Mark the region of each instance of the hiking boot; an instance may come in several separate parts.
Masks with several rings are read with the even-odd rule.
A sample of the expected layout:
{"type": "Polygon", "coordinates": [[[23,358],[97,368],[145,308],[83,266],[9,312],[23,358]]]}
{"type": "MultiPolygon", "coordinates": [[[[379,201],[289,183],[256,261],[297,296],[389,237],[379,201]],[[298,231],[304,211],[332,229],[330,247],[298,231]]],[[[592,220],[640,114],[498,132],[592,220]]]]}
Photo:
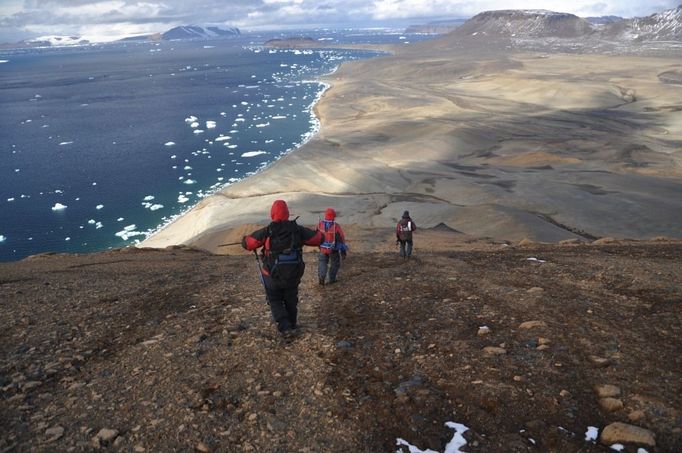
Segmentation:
{"type": "Polygon", "coordinates": [[[324,286],[325,284],[325,277],[320,277],[319,280],[319,285],[324,286]]]}

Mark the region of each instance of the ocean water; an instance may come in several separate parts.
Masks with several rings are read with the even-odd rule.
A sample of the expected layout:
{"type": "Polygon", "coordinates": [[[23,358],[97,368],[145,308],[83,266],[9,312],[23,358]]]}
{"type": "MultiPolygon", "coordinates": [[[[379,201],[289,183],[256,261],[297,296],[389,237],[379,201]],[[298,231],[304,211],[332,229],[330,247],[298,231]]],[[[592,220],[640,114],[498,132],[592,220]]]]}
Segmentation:
{"type": "MultiPolygon", "coordinates": [[[[16,260],[40,252],[85,252],[129,245],[139,241],[219,188],[251,175],[301,144],[316,131],[317,122],[310,109],[325,87],[315,80],[346,61],[377,56],[374,52],[342,50],[270,50],[259,46],[269,35],[245,36],[236,39],[194,42],[135,43],[26,51],[0,54],[0,148],[0,261],[16,260]]],[[[315,39],[332,42],[404,42],[408,39],[398,34],[330,32],[322,29],[314,34],[315,39]]]]}

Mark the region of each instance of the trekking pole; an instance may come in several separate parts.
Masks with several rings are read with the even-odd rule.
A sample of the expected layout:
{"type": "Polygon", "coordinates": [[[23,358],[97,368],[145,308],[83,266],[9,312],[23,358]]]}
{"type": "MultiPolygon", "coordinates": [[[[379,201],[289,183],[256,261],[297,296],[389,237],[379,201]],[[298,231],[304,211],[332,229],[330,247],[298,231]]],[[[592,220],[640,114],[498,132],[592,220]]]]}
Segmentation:
{"type": "Polygon", "coordinates": [[[256,259],[258,274],[260,278],[261,284],[263,285],[264,289],[266,289],[264,279],[263,277],[261,263],[258,254],[256,250],[253,250],[256,259]]]}
{"type": "Polygon", "coordinates": [[[241,242],[236,242],[232,243],[227,243],[218,245],[217,247],[223,247],[230,246],[241,245],[241,242]]]}

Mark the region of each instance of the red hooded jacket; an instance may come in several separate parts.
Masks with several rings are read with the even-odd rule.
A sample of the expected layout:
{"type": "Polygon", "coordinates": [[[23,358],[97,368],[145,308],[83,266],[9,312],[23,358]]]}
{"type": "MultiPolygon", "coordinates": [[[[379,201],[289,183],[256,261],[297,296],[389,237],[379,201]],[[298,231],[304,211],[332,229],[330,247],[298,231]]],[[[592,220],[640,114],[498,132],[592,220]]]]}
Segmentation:
{"type": "MultiPolygon", "coordinates": [[[[255,250],[261,247],[265,246],[265,256],[269,255],[269,240],[271,228],[269,226],[256,231],[251,234],[244,237],[242,241],[242,246],[248,250],[255,250]]],[[[303,245],[317,246],[323,241],[323,236],[321,233],[296,224],[303,245]]],[[[289,221],[289,211],[286,202],[282,200],[276,200],[272,205],[270,214],[273,223],[289,221]]]]}
{"type": "Polygon", "coordinates": [[[335,251],[337,251],[335,246],[339,243],[345,243],[345,235],[340,225],[335,222],[336,213],[333,208],[327,208],[325,212],[325,219],[320,221],[318,225],[318,231],[323,234],[323,240],[320,248],[320,252],[328,255],[335,251]]]}

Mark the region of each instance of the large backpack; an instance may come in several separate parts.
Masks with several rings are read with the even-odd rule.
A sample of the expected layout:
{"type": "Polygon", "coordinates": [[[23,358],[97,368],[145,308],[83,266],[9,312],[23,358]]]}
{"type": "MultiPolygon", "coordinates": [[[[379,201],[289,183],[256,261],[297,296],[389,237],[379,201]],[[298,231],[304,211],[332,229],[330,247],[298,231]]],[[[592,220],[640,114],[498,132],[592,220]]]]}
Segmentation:
{"type": "Polygon", "coordinates": [[[401,241],[412,241],[412,223],[411,219],[401,219],[398,225],[398,234],[401,241]]]}
{"type": "Polygon", "coordinates": [[[280,286],[291,286],[298,285],[304,273],[305,265],[303,261],[302,248],[302,240],[298,226],[295,221],[285,221],[281,222],[272,222],[268,227],[268,237],[266,238],[265,245],[264,263],[273,281],[280,286]]]}
{"type": "Polygon", "coordinates": [[[340,242],[340,236],[336,229],[336,223],[332,220],[321,220],[318,226],[318,230],[324,233],[324,241],[320,244],[320,248],[328,250],[333,251],[338,249],[337,242],[340,242]]]}

